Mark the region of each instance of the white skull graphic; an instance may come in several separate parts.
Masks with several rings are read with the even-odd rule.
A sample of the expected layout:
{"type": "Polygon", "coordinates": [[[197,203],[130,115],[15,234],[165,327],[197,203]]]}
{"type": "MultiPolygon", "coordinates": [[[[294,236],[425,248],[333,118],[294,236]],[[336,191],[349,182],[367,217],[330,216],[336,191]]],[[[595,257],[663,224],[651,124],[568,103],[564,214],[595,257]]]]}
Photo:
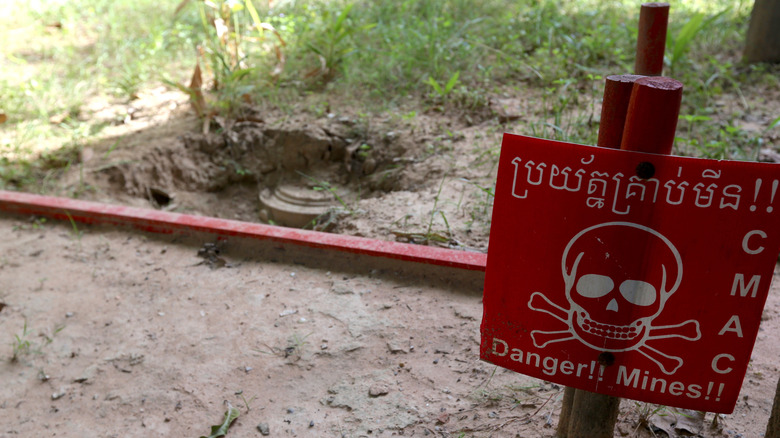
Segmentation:
{"type": "Polygon", "coordinates": [[[637,351],[657,364],[665,374],[672,374],[684,363],[681,358],[668,355],[646,344],[656,339],[677,338],[693,341],[701,338],[698,321],[692,320],[665,326],[653,325],[653,320],[662,312],[667,301],[681,284],[683,267],[679,251],[665,236],[646,226],[628,222],[610,222],[592,226],[581,231],[570,240],[563,253],[561,265],[569,309],[560,306],[539,291],[531,294],[528,307],[532,310],[549,314],[568,326],[566,330],[547,331],[533,330],[531,336],[536,347],[543,348],[552,343],[577,340],[598,351],[613,352],[637,351]]]}
{"type": "Polygon", "coordinates": [[[570,304],[570,324],[575,334],[581,341],[594,348],[604,351],[625,351],[635,348],[647,338],[653,319],[661,313],[667,300],[676,290],[682,280],[682,263],[679,253],[669,240],[650,228],[636,224],[624,222],[600,224],[583,230],[568,243],[562,258],[562,268],[565,285],[566,296],[570,304]]]}

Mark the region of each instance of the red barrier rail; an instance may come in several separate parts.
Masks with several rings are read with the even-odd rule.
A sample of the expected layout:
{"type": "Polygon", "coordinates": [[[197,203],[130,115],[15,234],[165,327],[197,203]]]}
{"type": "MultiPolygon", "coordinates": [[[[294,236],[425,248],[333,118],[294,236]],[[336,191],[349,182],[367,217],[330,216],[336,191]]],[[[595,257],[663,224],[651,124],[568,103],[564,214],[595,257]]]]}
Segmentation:
{"type": "Polygon", "coordinates": [[[478,271],[485,271],[487,254],[394,242],[253,223],[153,210],[17,192],[0,191],[0,211],[11,213],[43,216],[61,220],[72,220],[83,223],[130,226],[145,231],[160,233],[200,232],[226,237],[237,237],[271,241],[386,258],[478,271]]]}

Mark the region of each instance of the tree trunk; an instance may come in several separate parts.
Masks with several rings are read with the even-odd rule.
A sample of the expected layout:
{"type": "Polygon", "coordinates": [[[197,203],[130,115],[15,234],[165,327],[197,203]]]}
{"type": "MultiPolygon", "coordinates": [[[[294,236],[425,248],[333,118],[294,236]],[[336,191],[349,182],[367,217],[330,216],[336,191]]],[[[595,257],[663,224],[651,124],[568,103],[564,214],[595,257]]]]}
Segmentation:
{"type": "Polygon", "coordinates": [[[775,63],[780,62],[780,32],[777,30],[780,25],[780,1],[776,0],[755,0],[749,27],[747,34],[744,55],[744,61],[750,63],[762,62],[775,63]]]}
{"type": "Polygon", "coordinates": [[[780,438],[780,380],[778,380],[778,384],[775,395],[774,402],[771,414],[764,438],[780,438]]]}

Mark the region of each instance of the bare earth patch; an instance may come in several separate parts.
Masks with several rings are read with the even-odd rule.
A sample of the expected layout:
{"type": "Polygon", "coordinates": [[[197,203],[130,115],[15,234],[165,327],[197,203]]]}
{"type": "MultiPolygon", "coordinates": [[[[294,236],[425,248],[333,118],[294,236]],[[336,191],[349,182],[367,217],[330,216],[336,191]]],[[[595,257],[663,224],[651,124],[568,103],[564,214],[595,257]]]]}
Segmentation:
{"type": "MultiPolygon", "coordinates": [[[[0,437],[31,436],[205,436],[231,406],[241,411],[227,436],[332,436],[553,437],[563,393],[560,386],[518,375],[478,360],[483,275],[256,242],[214,242],[209,236],[164,237],[108,228],[90,228],[10,216],[0,218],[0,330],[3,334],[0,362],[0,437]]],[[[98,141],[82,149],[79,159],[57,178],[42,182],[40,190],[49,194],[255,222],[281,222],[285,219],[266,198],[303,190],[329,200],[329,207],[306,226],[318,230],[472,251],[486,251],[498,152],[503,131],[529,134],[527,117],[540,117],[538,103],[528,96],[494,101],[497,118],[480,121],[462,115],[438,113],[370,117],[348,111],[300,111],[294,114],[246,108],[232,120],[216,119],[203,135],[203,124],[188,112],[187,97],[162,88],[141,93],[140,99],[129,103],[92,102],[89,113],[107,124],[98,141]]],[[[615,436],[757,437],[764,433],[778,376],[780,285],[771,290],[762,326],[735,413],[723,416],[644,406],[624,399],[615,436]]],[[[757,101],[758,112],[743,119],[764,124],[772,111],[757,101]]]]}
{"type": "MultiPolygon", "coordinates": [[[[4,216],[0,222],[3,240],[0,244],[0,330],[6,337],[0,355],[0,436],[84,436],[107,437],[208,435],[210,426],[221,422],[229,404],[242,412],[227,436],[263,436],[258,426],[273,436],[439,436],[552,437],[563,392],[559,386],[509,372],[478,360],[482,274],[253,242],[214,242],[203,236],[164,237],[106,228],[86,228],[4,216]],[[11,354],[26,341],[14,361],[11,354]]],[[[658,437],[664,428],[677,436],[760,436],[767,422],[777,376],[779,295],[777,285],[772,289],[753,357],[735,414],[719,417],[713,428],[714,414],[676,413],[670,407],[658,411],[650,420],[658,437]]],[[[637,426],[642,408],[624,399],[615,436],[651,436],[648,430],[637,426]]]]}

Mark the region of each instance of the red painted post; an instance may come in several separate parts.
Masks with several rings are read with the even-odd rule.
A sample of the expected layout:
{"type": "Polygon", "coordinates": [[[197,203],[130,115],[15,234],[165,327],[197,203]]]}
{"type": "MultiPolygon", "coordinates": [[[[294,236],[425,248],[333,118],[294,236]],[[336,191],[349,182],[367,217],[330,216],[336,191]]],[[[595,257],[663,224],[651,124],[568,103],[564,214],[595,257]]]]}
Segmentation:
{"type": "MultiPolygon", "coordinates": [[[[671,78],[659,77],[646,77],[634,75],[617,75],[608,77],[606,81],[600,126],[598,145],[602,147],[617,148],[620,143],[620,149],[661,154],[669,154],[672,149],[681,99],[682,83],[671,78]],[[617,140],[622,134],[622,140],[617,140]]],[[[619,412],[620,398],[572,388],[566,388],[558,427],[556,431],[556,438],[611,438],[614,434],[614,428],[619,412]]]]}
{"type": "MultiPolygon", "coordinates": [[[[556,430],[556,438],[574,438],[585,429],[590,436],[611,436],[619,409],[619,398],[592,393],[567,386],[564,393],[558,426],[556,430]],[[600,412],[594,412],[591,408],[596,408],[600,412]]],[[[638,75],[611,75],[606,78],[597,144],[601,147],[619,149],[622,140],[626,116],[635,80],[645,77],[638,75]]]]}
{"type": "Polygon", "coordinates": [[[622,140],[625,122],[633,87],[635,81],[643,77],[639,75],[611,75],[606,78],[597,145],[602,147],[613,148],[620,148],[622,140]]]}
{"type": "MultiPolygon", "coordinates": [[[[565,391],[558,426],[556,430],[556,438],[574,438],[584,436],[599,438],[613,437],[614,427],[619,411],[620,398],[567,387],[565,391]]],[[[633,75],[612,75],[606,77],[597,146],[616,149],[620,147],[624,131],[624,125],[635,81],[645,76],[633,75]]]]}
{"type": "MultiPolygon", "coordinates": [[[[650,78],[646,76],[658,76],[662,74],[669,7],[669,3],[646,3],[641,6],[636,55],[635,75],[610,75],[606,80],[597,145],[601,147],[665,154],[671,153],[681,99],[682,84],[670,78],[650,78]]],[[[612,438],[619,410],[620,398],[566,387],[559,422],[556,432],[556,438],[612,438]]]]}
{"type": "Polygon", "coordinates": [[[663,62],[668,20],[669,9],[670,7],[668,3],[646,3],[641,5],[638,31],[638,35],[636,52],[635,73],[640,75],[657,76],[661,75],[663,71],[663,62]]]}
{"type": "Polygon", "coordinates": [[[621,145],[621,149],[635,151],[669,155],[672,150],[682,96],[683,84],[675,79],[664,77],[647,77],[639,79],[634,83],[625,123],[621,145]]]}

